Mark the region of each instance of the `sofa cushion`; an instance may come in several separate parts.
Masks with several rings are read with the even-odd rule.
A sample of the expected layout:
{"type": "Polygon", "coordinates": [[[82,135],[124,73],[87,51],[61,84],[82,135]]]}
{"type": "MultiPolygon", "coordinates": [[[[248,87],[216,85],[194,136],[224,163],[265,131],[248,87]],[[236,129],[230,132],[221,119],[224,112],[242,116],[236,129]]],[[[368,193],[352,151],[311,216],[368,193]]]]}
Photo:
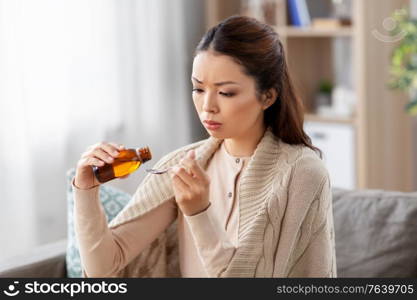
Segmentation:
{"type": "MultiPolygon", "coordinates": [[[[73,211],[74,207],[73,192],[71,183],[72,179],[75,175],[75,169],[72,169],[67,172],[67,213],[68,219],[67,236],[68,242],[67,246],[66,261],[67,277],[74,278],[82,277],[82,273],[79,249],[75,234],[73,219],[73,211]]],[[[100,185],[99,192],[100,199],[107,217],[109,223],[131,199],[131,195],[115,188],[110,186],[100,185]]]]}
{"type": "Polygon", "coordinates": [[[359,190],[351,191],[340,189],[333,189],[333,206],[335,229],[336,252],[338,277],[417,277],[417,193],[408,193],[378,190],[359,190]]]}

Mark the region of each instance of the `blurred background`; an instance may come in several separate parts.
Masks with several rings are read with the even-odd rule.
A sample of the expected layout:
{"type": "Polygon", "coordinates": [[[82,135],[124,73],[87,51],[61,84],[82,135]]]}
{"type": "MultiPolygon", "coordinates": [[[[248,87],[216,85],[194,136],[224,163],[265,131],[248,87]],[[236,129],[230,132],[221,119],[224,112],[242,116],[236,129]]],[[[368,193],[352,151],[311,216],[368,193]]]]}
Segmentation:
{"type": "MultiPolygon", "coordinates": [[[[13,256],[28,252],[33,247],[65,238],[67,230],[66,172],[75,166],[81,155],[89,145],[102,141],[121,143],[130,148],[150,146],[154,157],[151,165],[165,154],[184,145],[207,137],[192,104],[190,80],[194,48],[206,30],[230,15],[240,14],[252,16],[271,25],[278,32],[285,47],[290,70],[306,108],[305,129],[315,145],[324,151],[324,160],[329,170],[333,186],[348,189],[377,189],[415,192],[417,188],[417,120],[417,1],[411,0],[166,0],[0,0],[0,229],[0,263],[13,256]]],[[[126,178],[105,183],[133,194],[145,174],[143,168],[126,178]]]]}

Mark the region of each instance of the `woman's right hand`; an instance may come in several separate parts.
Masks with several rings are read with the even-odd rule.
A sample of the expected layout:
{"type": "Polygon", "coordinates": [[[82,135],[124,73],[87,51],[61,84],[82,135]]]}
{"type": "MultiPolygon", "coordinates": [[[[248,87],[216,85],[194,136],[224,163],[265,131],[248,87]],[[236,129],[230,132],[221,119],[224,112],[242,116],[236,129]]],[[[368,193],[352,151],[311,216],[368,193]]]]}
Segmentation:
{"type": "Polygon", "coordinates": [[[102,142],[89,146],[86,151],[82,154],[80,159],[77,164],[74,184],[77,188],[84,189],[88,189],[92,188],[101,184],[94,175],[93,171],[92,166],[96,166],[99,167],[104,166],[105,163],[110,164],[113,162],[114,158],[117,158],[120,150],[124,150],[125,148],[123,145],[119,144],[104,142],[102,142]]]}

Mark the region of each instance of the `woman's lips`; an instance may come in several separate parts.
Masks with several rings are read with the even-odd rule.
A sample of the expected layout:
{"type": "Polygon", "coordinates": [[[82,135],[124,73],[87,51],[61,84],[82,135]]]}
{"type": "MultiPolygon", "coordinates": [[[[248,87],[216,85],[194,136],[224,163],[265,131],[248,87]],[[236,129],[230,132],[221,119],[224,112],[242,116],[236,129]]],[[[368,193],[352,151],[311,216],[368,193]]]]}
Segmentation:
{"type": "Polygon", "coordinates": [[[221,127],[222,124],[214,121],[204,120],[206,121],[203,121],[204,124],[207,129],[211,130],[215,130],[221,127]]]}

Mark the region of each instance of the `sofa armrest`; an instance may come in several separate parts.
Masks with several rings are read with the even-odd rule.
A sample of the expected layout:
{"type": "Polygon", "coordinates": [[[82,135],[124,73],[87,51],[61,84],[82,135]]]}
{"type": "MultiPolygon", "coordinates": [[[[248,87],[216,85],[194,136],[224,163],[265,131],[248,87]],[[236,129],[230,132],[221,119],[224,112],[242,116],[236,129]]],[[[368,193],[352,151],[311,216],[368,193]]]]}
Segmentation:
{"type": "Polygon", "coordinates": [[[19,277],[23,278],[27,277],[40,278],[44,277],[55,278],[62,278],[66,277],[66,252],[67,242],[66,238],[61,240],[36,247],[27,254],[16,256],[9,259],[5,262],[0,264],[0,277],[9,277],[7,278],[19,277]]]}

